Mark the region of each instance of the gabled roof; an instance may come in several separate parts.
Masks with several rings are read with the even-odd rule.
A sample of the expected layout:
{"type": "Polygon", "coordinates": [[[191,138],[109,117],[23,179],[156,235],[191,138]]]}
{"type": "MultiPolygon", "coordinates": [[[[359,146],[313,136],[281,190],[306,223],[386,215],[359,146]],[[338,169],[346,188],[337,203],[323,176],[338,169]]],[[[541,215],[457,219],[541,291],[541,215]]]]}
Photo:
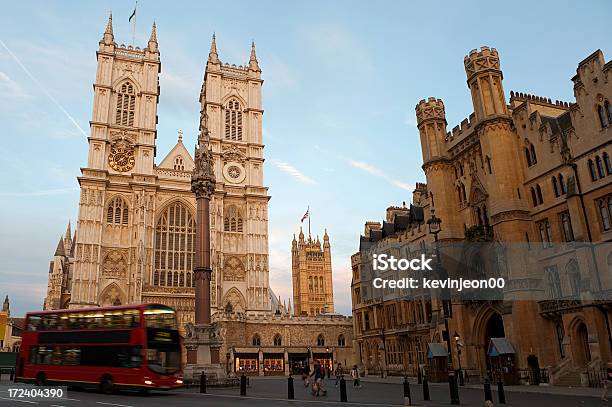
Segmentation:
{"type": "Polygon", "coordinates": [[[167,169],[174,169],[175,158],[180,155],[183,159],[184,171],[192,172],[195,166],[192,156],[184,145],[182,141],[181,137],[176,144],[160,163],[157,167],[167,169]]]}

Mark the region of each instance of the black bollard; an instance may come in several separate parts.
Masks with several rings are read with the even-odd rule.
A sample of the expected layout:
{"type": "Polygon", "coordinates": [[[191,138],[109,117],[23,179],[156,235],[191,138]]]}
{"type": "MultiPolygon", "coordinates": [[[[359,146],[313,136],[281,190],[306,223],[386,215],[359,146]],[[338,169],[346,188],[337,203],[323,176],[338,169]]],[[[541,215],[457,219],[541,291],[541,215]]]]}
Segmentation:
{"type": "Polygon", "coordinates": [[[488,378],[489,377],[485,378],[484,387],[484,391],[485,401],[489,400],[492,401],[492,395],[490,382],[488,378]]]}
{"type": "Polygon", "coordinates": [[[406,405],[410,406],[411,404],[410,384],[409,384],[407,375],[406,377],[405,375],[403,385],[404,401],[404,405],[406,405]]]}
{"type": "Polygon", "coordinates": [[[417,378],[418,384],[422,384],[422,374],[421,369],[419,366],[417,369],[417,378]]]}
{"type": "Polygon", "coordinates": [[[499,404],[506,404],[505,394],[503,382],[501,379],[498,382],[498,396],[499,404]]]}
{"type": "Polygon", "coordinates": [[[423,388],[423,399],[424,401],[428,401],[430,400],[429,387],[427,377],[428,376],[424,375],[422,380],[424,381],[422,382],[423,388]]]}
{"type": "Polygon", "coordinates": [[[347,395],[346,382],[343,376],[341,376],[340,381],[340,401],[343,402],[347,402],[347,395]]]}
{"type": "Polygon", "coordinates": [[[202,371],[200,379],[200,393],[207,393],[207,377],[204,371],[202,371]]]}
{"type": "Polygon", "coordinates": [[[240,396],[246,396],[247,378],[244,373],[243,373],[240,378],[240,396]]]}
{"type": "Polygon", "coordinates": [[[458,389],[456,378],[457,377],[453,375],[449,375],[449,383],[450,399],[451,397],[450,403],[454,405],[459,404],[460,404],[459,400],[458,389]]]}
{"type": "Polygon", "coordinates": [[[288,398],[289,400],[293,400],[295,399],[294,390],[294,380],[292,376],[290,375],[288,378],[288,398]]]}
{"type": "Polygon", "coordinates": [[[15,368],[12,368],[10,374],[10,381],[14,382],[15,380],[15,368]]]}

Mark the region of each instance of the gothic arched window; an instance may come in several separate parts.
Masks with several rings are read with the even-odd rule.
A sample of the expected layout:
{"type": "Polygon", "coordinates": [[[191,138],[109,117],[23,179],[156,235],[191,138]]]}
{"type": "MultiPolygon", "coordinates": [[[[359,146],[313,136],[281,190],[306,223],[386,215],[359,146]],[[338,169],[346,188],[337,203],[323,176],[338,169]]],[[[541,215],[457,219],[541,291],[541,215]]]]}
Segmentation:
{"type": "Polygon", "coordinates": [[[588,166],[590,177],[592,181],[596,181],[597,179],[597,175],[596,175],[594,163],[592,159],[589,159],[588,162],[588,166]]]}
{"type": "Polygon", "coordinates": [[[538,199],[538,203],[541,204],[543,203],[543,197],[541,188],[538,183],[536,186],[537,197],[538,199]]]}
{"type": "Polygon", "coordinates": [[[538,205],[538,203],[536,193],[534,187],[531,187],[530,189],[531,193],[532,201],[534,207],[538,205]]]}
{"type": "Polygon", "coordinates": [[[345,338],[344,335],[340,334],[338,337],[338,346],[346,346],[345,338]]]}
{"type": "Polygon", "coordinates": [[[530,152],[528,148],[526,147],[525,146],[524,151],[528,167],[530,167],[532,166],[532,162],[530,152]]]}
{"type": "Polygon", "coordinates": [[[255,346],[261,346],[261,337],[257,334],[255,334],[252,339],[252,345],[255,346]]]}
{"type": "Polygon", "coordinates": [[[120,87],[117,92],[116,115],[115,120],[117,124],[127,126],[134,126],[134,121],[136,98],[134,87],[130,82],[124,82],[120,87]]]}
{"type": "Polygon", "coordinates": [[[243,220],[240,213],[236,207],[232,205],[227,208],[224,219],[224,232],[236,232],[243,233],[243,220]]]}
{"type": "Polygon", "coordinates": [[[564,179],[564,178],[563,174],[558,174],[558,177],[560,189],[560,193],[562,194],[566,194],[567,192],[567,185],[564,179]]]}
{"type": "Polygon", "coordinates": [[[174,160],[174,169],[177,170],[181,170],[181,171],[185,170],[184,161],[182,157],[181,156],[177,156],[174,160]]]}
{"type": "Polygon", "coordinates": [[[155,230],[155,272],[159,271],[161,276],[157,283],[154,278],[154,285],[178,286],[187,287],[193,286],[190,272],[193,267],[195,228],[195,221],[192,215],[185,205],[179,202],[175,202],[167,207],[158,218],[155,230]]]}
{"type": "Polygon", "coordinates": [[[123,225],[127,225],[129,216],[128,204],[122,197],[116,197],[112,199],[107,208],[107,216],[106,220],[108,224],[123,225]]]}
{"type": "Polygon", "coordinates": [[[229,140],[240,141],[242,140],[242,115],[241,106],[239,101],[235,99],[230,99],[227,103],[225,107],[225,139],[229,140]]]}
{"type": "Polygon", "coordinates": [[[325,346],[325,340],[323,334],[319,334],[317,338],[317,346],[325,346]]]}
{"type": "Polygon", "coordinates": [[[559,190],[558,186],[557,179],[554,175],[552,178],[552,181],[553,189],[555,197],[558,197],[559,195],[559,190]]]}
{"type": "Polygon", "coordinates": [[[276,334],[273,339],[273,342],[274,346],[282,346],[282,338],[280,334],[276,334]]]}
{"type": "Polygon", "coordinates": [[[608,121],[609,124],[612,124],[612,106],[608,100],[606,100],[604,104],[605,110],[607,111],[608,121]]]}
{"type": "Polygon", "coordinates": [[[530,144],[530,150],[531,160],[533,165],[537,164],[537,158],[534,145],[532,144],[530,144]]]}
{"type": "Polygon", "coordinates": [[[612,175],[612,165],[611,163],[609,154],[606,152],[603,153],[603,158],[606,169],[607,176],[608,175],[612,175]]]}
{"type": "Polygon", "coordinates": [[[603,178],[604,176],[604,170],[602,161],[600,157],[598,156],[596,156],[595,163],[596,163],[597,173],[599,178],[603,178]]]}
{"type": "Polygon", "coordinates": [[[600,123],[601,127],[604,128],[608,127],[609,123],[608,120],[607,113],[602,105],[597,105],[597,110],[600,123]]]}

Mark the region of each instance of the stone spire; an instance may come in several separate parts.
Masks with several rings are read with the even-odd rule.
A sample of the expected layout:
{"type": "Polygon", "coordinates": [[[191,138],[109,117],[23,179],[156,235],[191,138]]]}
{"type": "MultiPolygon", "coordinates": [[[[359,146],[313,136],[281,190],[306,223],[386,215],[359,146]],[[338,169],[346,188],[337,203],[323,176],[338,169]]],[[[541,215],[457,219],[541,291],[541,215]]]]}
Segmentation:
{"type": "Polygon", "coordinates": [[[8,295],[6,295],[6,296],[3,303],[2,311],[5,312],[9,312],[10,308],[10,304],[8,295]]]}
{"type": "Polygon", "coordinates": [[[254,40],[252,43],[250,56],[249,63],[249,70],[252,71],[260,73],[261,71],[260,67],[259,67],[256,55],[255,45],[254,40]]]}
{"type": "Polygon", "coordinates": [[[64,238],[64,253],[70,253],[72,246],[72,239],[71,224],[69,220],[66,230],[64,238]]]}
{"type": "Polygon", "coordinates": [[[148,47],[149,51],[154,52],[158,51],[158,45],[156,31],[156,24],[154,20],[152,27],[150,38],[148,42],[148,47]]]}
{"type": "Polygon", "coordinates": [[[54,256],[64,256],[65,254],[65,250],[64,241],[62,237],[60,236],[56,250],[54,254],[54,256]]]}
{"type": "Polygon", "coordinates": [[[102,42],[109,45],[114,43],[113,27],[112,22],[112,11],[109,15],[109,16],[106,28],[101,42],[102,42]]]}
{"type": "Polygon", "coordinates": [[[208,58],[208,63],[215,64],[217,65],[221,63],[220,62],[217,51],[216,41],[216,37],[215,33],[213,33],[211,46],[208,58]]]}

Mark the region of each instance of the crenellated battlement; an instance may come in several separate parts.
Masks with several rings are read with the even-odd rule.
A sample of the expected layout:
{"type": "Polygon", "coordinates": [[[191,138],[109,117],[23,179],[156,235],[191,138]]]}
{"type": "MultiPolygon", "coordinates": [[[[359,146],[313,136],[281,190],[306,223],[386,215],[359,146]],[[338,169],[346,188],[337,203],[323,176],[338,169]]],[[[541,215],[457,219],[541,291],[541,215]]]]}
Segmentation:
{"type": "Polygon", "coordinates": [[[479,51],[475,49],[471,50],[468,55],[464,59],[464,64],[467,76],[469,81],[473,75],[491,70],[500,71],[500,62],[498,53],[495,48],[490,48],[487,46],[482,46],[479,51]]]}
{"type": "Polygon", "coordinates": [[[570,103],[558,100],[553,101],[549,98],[539,96],[526,93],[510,91],[510,104],[515,101],[520,102],[528,101],[540,104],[545,104],[557,107],[566,108],[570,108],[570,103]]]}
{"type": "Polygon", "coordinates": [[[432,97],[429,97],[427,100],[423,99],[417,105],[415,109],[417,118],[417,125],[420,125],[422,122],[430,120],[445,120],[445,110],[443,100],[432,97]]]}
{"type": "Polygon", "coordinates": [[[472,132],[476,124],[475,114],[471,113],[469,117],[462,120],[460,124],[455,126],[451,131],[447,132],[446,141],[452,142],[453,141],[458,140],[462,138],[466,135],[472,132]]]}

